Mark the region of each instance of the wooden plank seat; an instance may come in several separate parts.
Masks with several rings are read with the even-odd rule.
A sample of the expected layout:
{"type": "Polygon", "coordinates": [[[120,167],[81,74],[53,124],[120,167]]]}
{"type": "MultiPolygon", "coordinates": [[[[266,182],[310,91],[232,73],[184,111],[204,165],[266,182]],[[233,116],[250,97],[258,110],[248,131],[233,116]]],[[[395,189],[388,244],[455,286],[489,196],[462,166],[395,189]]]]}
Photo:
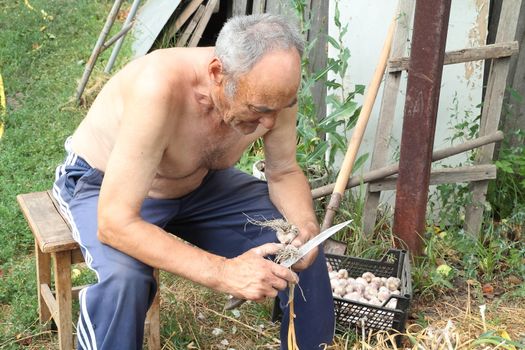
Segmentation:
{"type": "MultiPolygon", "coordinates": [[[[78,293],[83,286],[72,287],[71,274],[72,265],[84,262],[78,243],[73,238],[68,220],[63,217],[53,196],[50,191],[45,191],[18,195],[17,200],[32,232],[35,240],[35,249],[39,315],[40,322],[44,323],[52,319],[57,326],[60,350],[70,350],[74,348],[74,341],[72,333],[72,298],[78,298],[78,293]],[[51,264],[52,260],[54,271],[54,291],[52,287],[51,264]]],[[[145,325],[145,330],[149,350],[160,349],[160,327],[159,294],[158,291],[148,313],[145,325]]],[[[159,274],[156,268],[154,274],[158,285],[159,274]]]]}

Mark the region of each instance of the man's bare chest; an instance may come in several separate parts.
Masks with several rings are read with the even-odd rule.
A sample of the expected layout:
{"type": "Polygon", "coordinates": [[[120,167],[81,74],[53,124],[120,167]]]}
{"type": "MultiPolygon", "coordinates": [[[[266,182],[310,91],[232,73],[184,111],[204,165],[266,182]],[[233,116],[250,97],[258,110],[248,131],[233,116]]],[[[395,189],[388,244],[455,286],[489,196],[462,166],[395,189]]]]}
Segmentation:
{"type": "Polygon", "coordinates": [[[196,133],[194,137],[185,137],[184,140],[174,140],[165,151],[157,172],[158,176],[175,180],[180,180],[185,179],[203,170],[218,169],[224,169],[233,166],[240,158],[245,150],[252,141],[251,138],[241,137],[235,134],[219,135],[204,135],[196,133]]]}

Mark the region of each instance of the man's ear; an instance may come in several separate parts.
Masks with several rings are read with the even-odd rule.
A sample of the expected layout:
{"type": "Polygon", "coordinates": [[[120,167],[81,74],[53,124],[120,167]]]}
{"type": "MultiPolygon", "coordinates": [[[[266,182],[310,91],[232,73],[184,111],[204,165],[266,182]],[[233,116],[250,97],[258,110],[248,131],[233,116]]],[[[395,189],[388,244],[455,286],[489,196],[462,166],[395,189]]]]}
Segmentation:
{"type": "Polygon", "coordinates": [[[221,61],[216,57],[215,56],[209,64],[208,69],[209,76],[210,78],[214,83],[216,85],[221,85],[223,82],[224,76],[223,71],[223,67],[221,61]]]}

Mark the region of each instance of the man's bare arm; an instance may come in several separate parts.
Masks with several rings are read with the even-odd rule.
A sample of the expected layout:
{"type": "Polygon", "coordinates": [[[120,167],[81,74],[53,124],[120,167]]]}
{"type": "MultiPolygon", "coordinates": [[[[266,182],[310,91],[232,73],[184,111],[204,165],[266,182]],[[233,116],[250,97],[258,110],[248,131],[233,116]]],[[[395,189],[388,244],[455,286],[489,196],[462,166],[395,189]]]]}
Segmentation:
{"type": "MultiPolygon", "coordinates": [[[[308,181],[296,161],[296,120],[297,106],[284,109],[278,117],[275,127],[264,136],[266,165],[265,163],[265,174],[268,181],[271,200],[288,221],[296,225],[300,231],[300,235],[294,243],[298,245],[303,244],[319,233],[319,225],[313,209],[313,202],[308,181]]],[[[302,270],[311,264],[316,256],[316,252],[310,254],[293,267],[297,270],[302,270]]]]}

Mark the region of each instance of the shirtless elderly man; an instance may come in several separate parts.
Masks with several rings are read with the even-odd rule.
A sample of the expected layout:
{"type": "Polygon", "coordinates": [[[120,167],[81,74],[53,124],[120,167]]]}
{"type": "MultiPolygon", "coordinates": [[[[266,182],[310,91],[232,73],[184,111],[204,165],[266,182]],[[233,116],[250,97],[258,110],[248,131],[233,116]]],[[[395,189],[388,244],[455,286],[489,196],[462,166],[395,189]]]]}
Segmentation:
{"type": "Polygon", "coordinates": [[[293,244],[300,245],[319,233],[308,184],[295,159],[297,94],[300,83],[303,42],[295,27],[284,17],[269,15],[239,16],[230,19],[220,32],[215,47],[161,49],[131,62],[108,82],[71,138],[66,141],[67,159],[57,170],[54,193],[72,224],[74,237],[79,243],[88,266],[96,272],[98,282],[80,292],[81,310],[78,325],[78,346],[82,349],[141,349],[145,316],[157,288],[151,267],[159,268],[218,291],[255,301],[279,295],[284,315],[281,327],[281,339],[286,339],[288,321],[286,284],[298,281],[305,295],[296,287],[295,303],[297,340],[301,349],[318,349],[320,344],[332,342],[334,327],[334,309],[325,261],[322,251],[311,253],[292,268],[298,274],[271,261],[267,256],[275,254],[278,248],[275,231],[247,224],[247,217],[258,219],[286,218],[297,226],[300,232],[293,244]],[[243,151],[260,136],[264,142],[267,184],[233,168],[243,151]],[[187,245],[173,235],[192,243],[187,245]]]}

